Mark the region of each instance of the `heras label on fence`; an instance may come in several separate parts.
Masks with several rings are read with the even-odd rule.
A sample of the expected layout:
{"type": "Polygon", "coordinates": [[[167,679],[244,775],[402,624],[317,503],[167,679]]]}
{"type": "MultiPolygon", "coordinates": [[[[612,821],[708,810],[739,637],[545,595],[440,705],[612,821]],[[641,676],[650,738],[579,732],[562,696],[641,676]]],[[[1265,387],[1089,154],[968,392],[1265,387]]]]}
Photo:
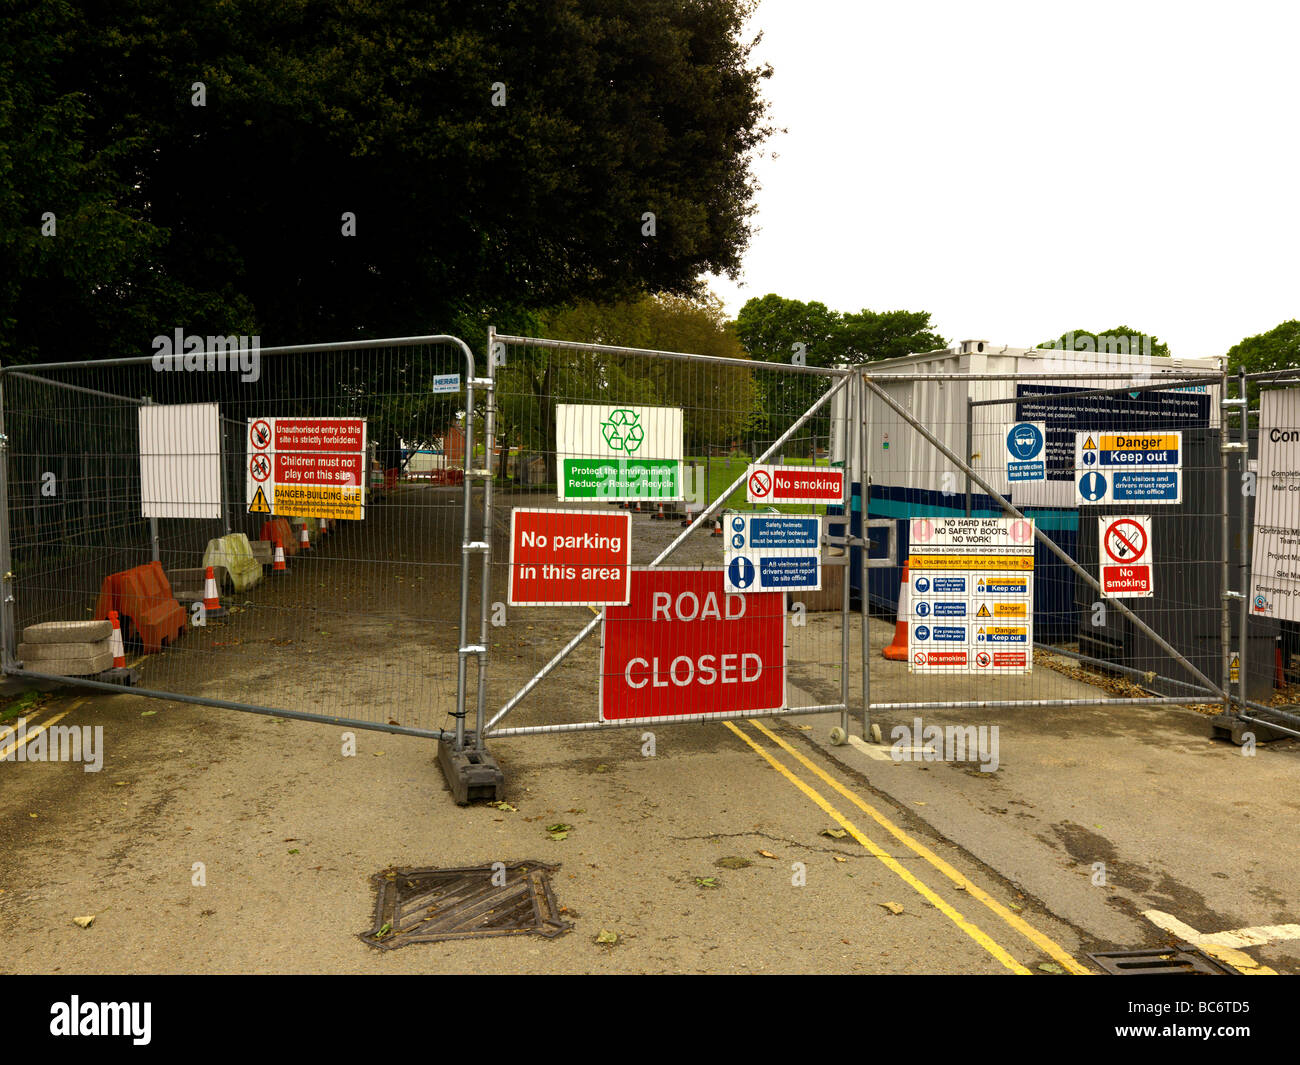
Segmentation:
{"type": "Polygon", "coordinates": [[[751,465],[748,470],[746,484],[747,502],[772,504],[787,503],[843,505],[844,499],[844,474],[843,470],[818,467],[751,465]]]}
{"type": "Polygon", "coordinates": [[[337,417],[256,417],[247,419],[246,499],[249,513],[325,518],[332,520],[358,520],[364,518],[366,419],[337,417]]]}
{"type": "Polygon", "coordinates": [[[779,709],[785,705],[785,593],[727,594],[721,569],[655,569],[634,569],[628,605],[606,608],[602,633],[600,696],[600,720],[607,721],[670,717],[683,720],[779,709]]]}
{"type": "Polygon", "coordinates": [[[1300,622],[1300,389],[1267,390],[1261,394],[1258,467],[1255,480],[1254,531],[1250,585],[1250,610],[1253,615],[1300,622]]]}
{"type": "Polygon", "coordinates": [[[909,566],[911,587],[910,610],[908,614],[909,668],[912,672],[999,674],[1024,674],[1032,671],[1032,608],[1034,533],[1032,520],[1010,518],[916,518],[910,524],[909,566]]]}
{"type": "Polygon", "coordinates": [[[558,499],[642,500],[683,501],[683,411],[679,408],[622,406],[605,404],[556,404],[557,490],[558,499]]]}
{"type": "Polygon", "coordinates": [[[564,605],[625,605],[629,599],[631,514],[595,511],[527,509],[517,508],[512,511],[510,572],[508,600],[510,606],[564,605]]]}

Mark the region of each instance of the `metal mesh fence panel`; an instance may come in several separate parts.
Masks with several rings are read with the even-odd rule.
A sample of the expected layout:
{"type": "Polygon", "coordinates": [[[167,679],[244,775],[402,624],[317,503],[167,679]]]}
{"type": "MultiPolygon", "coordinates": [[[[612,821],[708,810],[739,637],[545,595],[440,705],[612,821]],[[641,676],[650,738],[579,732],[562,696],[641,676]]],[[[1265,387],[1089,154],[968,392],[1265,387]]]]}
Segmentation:
{"type": "Polygon", "coordinates": [[[120,611],[128,665],[137,672],[139,690],[250,709],[353,723],[365,727],[436,735],[455,710],[462,574],[465,452],[465,392],[433,392],[435,375],[468,375],[464,347],[448,338],[373,342],[315,348],[229,350],[195,338],[199,349],[145,359],[8,369],[3,375],[10,589],[7,667],[41,675],[42,653],[24,638],[30,626],[52,621],[81,621],[120,611]],[[205,567],[214,565],[221,612],[206,603],[205,567]],[[285,570],[275,568],[276,537],[285,553],[285,570]]]}
{"type": "MultiPolygon", "coordinates": [[[[664,352],[499,337],[495,383],[497,430],[496,529],[490,594],[494,602],[487,701],[491,726],[497,734],[593,728],[651,721],[718,718],[770,710],[838,709],[846,704],[845,575],[848,557],[843,546],[824,549],[820,589],[741,594],[724,581],[724,556],[738,516],[772,513],[779,508],[747,502],[746,473],[755,461],[831,471],[829,394],[847,373],[664,352]],[[589,605],[511,605],[511,515],[534,510],[574,511],[591,515],[625,514],[630,532],[630,603],[612,599],[589,605]]],[[[779,507],[815,519],[826,533],[844,530],[822,503],[779,507]]],[[[569,595],[563,585],[580,583],[580,574],[557,567],[538,573],[553,580],[551,604],[569,595]]]]}

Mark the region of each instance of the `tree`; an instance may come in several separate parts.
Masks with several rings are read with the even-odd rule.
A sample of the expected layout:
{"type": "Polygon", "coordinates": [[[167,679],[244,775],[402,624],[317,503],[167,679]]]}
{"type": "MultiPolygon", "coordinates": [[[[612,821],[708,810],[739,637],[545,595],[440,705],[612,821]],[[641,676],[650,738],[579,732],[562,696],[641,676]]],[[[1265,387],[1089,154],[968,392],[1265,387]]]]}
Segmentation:
{"type": "Polygon", "coordinates": [[[1171,353],[1167,345],[1151,334],[1145,334],[1126,326],[1118,326],[1100,333],[1094,333],[1084,330],[1074,330],[1064,333],[1058,339],[1039,343],[1038,348],[1053,348],[1083,352],[1096,352],[1104,354],[1143,355],[1154,357],[1169,357],[1171,353]]]}
{"type": "MultiPolygon", "coordinates": [[[[749,369],[618,353],[587,353],[544,348],[514,348],[498,376],[499,442],[515,445],[547,455],[548,479],[555,477],[555,408],[557,403],[607,403],[678,407],[683,410],[685,448],[692,454],[731,444],[749,428],[757,412],[757,396],[749,369]]],[[[614,346],[690,353],[728,359],[744,357],[719,298],[708,294],[692,297],[663,295],[610,304],[582,302],[541,315],[539,336],[614,346]]]]}
{"type": "Polygon", "coordinates": [[[0,101],[13,156],[0,161],[20,179],[4,196],[3,277],[0,352],[10,359],[147,353],[151,337],[180,326],[193,333],[259,333],[267,345],[448,330],[448,322],[504,309],[537,310],[582,299],[660,291],[687,294],[705,271],[735,276],[749,240],[754,188],[749,156],[770,133],[760,89],[770,70],[753,65],[740,32],[753,0],[538,0],[528,3],[470,4],[449,0],[268,4],[255,0],[128,0],[112,5],[53,1],[8,20],[2,50],[15,82],[0,101]],[[84,214],[98,253],[71,253],[53,270],[32,252],[32,234],[48,202],[66,215],[84,214]],[[35,115],[29,134],[11,136],[35,115]]]}
{"type": "MultiPolygon", "coordinates": [[[[944,338],[931,331],[928,312],[893,311],[845,313],[832,310],[819,302],[802,302],[770,294],[749,299],[737,315],[736,332],[744,349],[752,359],[787,364],[800,359],[808,366],[828,367],[861,364],[945,347],[944,338]]],[[[790,388],[789,375],[763,374],[759,380],[769,439],[778,438],[829,385],[825,378],[810,378],[802,388],[790,388]]],[[[815,417],[809,433],[824,438],[829,430],[829,412],[815,417]]]]}
{"type": "MultiPolygon", "coordinates": [[[[1256,373],[1300,367],[1300,321],[1290,320],[1282,323],[1265,333],[1245,338],[1227,351],[1229,373],[1236,374],[1240,369],[1250,373],[1256,373]]],[[[1260,386],[1258,382],[1249,382],[1248,393],[1252,407],[1257,407],[1260,386]]]]}

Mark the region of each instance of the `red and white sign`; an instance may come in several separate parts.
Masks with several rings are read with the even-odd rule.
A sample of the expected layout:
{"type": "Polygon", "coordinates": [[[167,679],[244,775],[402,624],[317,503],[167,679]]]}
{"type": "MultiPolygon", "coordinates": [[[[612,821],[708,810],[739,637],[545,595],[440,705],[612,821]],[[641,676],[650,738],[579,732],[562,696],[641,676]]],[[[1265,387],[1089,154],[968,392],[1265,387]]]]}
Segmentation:
{"type": "Polygon", "coordinates": [[[636,569],[632,574],[630,601],[626,606],[606,608],[602,631],[600,709],[601,721],[622,721],[659,718],[689,719],[782,709],[785,703],[785,595],[781,592],[727,594],[722,569],[713,569],[636,569]]]}
{"type": "Polygon", "coordinates": [[[845,490],[844,470],[822,467],[811,467],[758,465],[750,467],[747,479],[747,500],[751,503],[795,503],[843,505],[845,490]]]}
{"type": "Polygon", "coordinates": [[[246,481],[249,512],[351,520],[363,519],[366,460],[366,419],[345,417],[248,418],[249,469],[246,481]]]}
{"type": "Polygon", "coordinates": [[[1103,594],[1115,598],[1138,598],[1153,597],[1154,589],[1150,520],[1149,516],[1102,517],[1098,519],[1100,552],[1100,580],[1103,594]]]}
{"type": "Polygon", "coordinates": [[[511,606],[562,605],[627,605],[631,575],[631,513],[571,510],[515,509],[512,513],[510,572],[508,601],[511,606]]]}

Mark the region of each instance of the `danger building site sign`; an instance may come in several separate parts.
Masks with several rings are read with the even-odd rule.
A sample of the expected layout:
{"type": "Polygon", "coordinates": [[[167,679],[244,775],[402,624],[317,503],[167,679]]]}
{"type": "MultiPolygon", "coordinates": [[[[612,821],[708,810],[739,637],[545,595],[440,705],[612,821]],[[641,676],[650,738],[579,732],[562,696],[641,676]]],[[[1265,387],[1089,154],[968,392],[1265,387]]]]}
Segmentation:
{"type": "Polygon", "coordinates": [[[342,520],[363,519],[366,476],[366,419],[329,417],[297,417],[293,418],[248,418],[246,496],[249,513],[274,514],[342,520]]]}

